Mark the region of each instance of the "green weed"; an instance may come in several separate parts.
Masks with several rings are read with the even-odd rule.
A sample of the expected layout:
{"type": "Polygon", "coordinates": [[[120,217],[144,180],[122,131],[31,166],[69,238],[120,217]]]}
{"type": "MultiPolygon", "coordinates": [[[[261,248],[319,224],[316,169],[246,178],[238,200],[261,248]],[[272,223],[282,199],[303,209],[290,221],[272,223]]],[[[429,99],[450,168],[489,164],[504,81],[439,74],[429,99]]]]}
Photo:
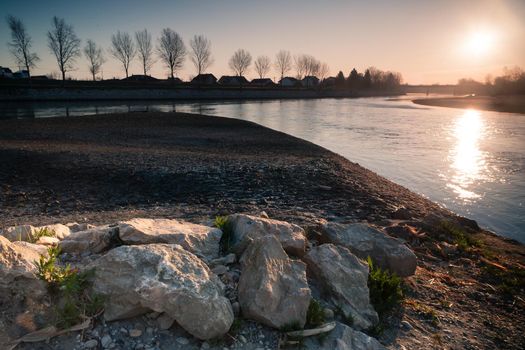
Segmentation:
{"type": "Polygon", "coordinates": [[[316,300],[312,298],[309,305],[306,318],[306,323],[308,327],[316,327],[321,325],[325,323],[325,318],[323,309],[320,303],[316,300]]]}
{"type": "Polygon", "coordinates": [[[438,229],[447,235],[452,236],[454,242],[458,247],[461,251],[466,251],[473,247],[477,247],[481,246],[481,242],[477,239],[473,237],[470,233],[467,233],[464,229],[457,225],[451,222],[447,221],[442,221],[439,226],[438,229]]]}
{"type": "Polygon", "coordinates": [[[369,256],[367,260],[370,269],[368,281],[368,285],[370,293],[370,299],[372,304],[380,317],[397,305],[403,298],[402,283],[402,279],[395,274],[385,270],[383,270],[375,265],[369,256]]]}
{"type": "Polygon", "coordinates": [[[217,216],[214,222],[214,226],[220,229],[223,233],[221,237],[220,243],[220,249],[223,254],[230,252],[231,248],[233,247],[234,241],[234,237],[232,224],[228,220],[227,216],[217,216]]]}
{"type": "Polygon", "coordinates": [[[29,238],[29,242],[31,243],[35,243],[42,237],[56,237],[56,232],[45,227],[42,228],[33,232],[29,238]]]}

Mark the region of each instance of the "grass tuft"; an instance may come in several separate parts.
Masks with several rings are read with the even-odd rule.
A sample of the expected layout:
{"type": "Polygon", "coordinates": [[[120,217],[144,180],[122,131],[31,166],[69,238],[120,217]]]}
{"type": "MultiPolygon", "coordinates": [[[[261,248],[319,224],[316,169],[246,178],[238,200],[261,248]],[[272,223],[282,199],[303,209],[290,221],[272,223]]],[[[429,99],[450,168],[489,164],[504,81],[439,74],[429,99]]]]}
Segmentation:
{"type": "Polygon", "coordinates": [[[279,330],[284,333],[292,331],[297,331],[302,329],[301,325],[299,321],[293,321],[291,322],[286,324],[282,326],[281,326],[279,330]]]}
{"type": "Polygon", "coordinates": [[[473,247],[480,247],[481,243],[478,239],[474,238],[471,234],[466,232],[463,228],[451,222],[447,221],[442,221],[439,225],[438,229],[442,232],[449,236],[452,236],[454,242],[458,247],[461,251],[467,251],[473,247]]]}
{"type": "Polygon", "coordinates": [[[306,318],[306,324],[308,328],[313,327],[317,327],[325,323],[325,318],[323,309],[320,303],[316,300],[312,298],[309,305],[306,318]]]}
{"type": "Polygon", "coordinates": [[[55,230],[51,230],[45,227],[42,228],[37,230],[33,233],[31,235],[29,239],[30,244],[31,243],[35,243],[42,237],[56,237],[56,233],[55,230]]]}
{"type": "Polygon", "coordinates": [[[232,224],[228,220],[228,216],[217,216],[214,222],[214,226],[220,229],[223,233],[221,237],[220,243],[220,249],[222,254],[229,253],[234,243],[234,237],[232,224]]]}
{"type": "Polygon", "coordinates": [[[370,269],[368,281],[368,285],[370,292],[370,299],[372,304],[379,315],[381,317],[387,312],[400,303],[403,298],[402,283],[402,279],[395,274],[385,270],[383,270],[375,265],[369,256],[367,260],[370,269]]]}
{"type": "Polygon", "coordinates": [[[81,272],[77,269],[71,268],[70,265],[62,266],[58,264],[58,260],[60,253],[60,247],[49,247],[47,256],[42,255],[39,260],[35,264],[37,268],[36,276],[40,279],[47,283],[48,289],[58,300],[55,311],[56,317],[56,326],[61,329],[70,327],[80,322],[85,318],[92,317],[98,314],[102,311],[104,302],[103,298],[99,295],[89,293],[91,285],[90,281],[94,274],[94,270],[90,270],[81,272]]]}

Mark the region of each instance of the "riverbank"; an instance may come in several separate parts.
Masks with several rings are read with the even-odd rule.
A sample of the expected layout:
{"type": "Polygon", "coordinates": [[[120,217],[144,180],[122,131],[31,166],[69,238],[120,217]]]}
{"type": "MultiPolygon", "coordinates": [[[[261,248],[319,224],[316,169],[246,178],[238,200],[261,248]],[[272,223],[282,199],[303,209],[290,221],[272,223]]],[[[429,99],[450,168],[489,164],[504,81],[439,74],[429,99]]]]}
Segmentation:
{"type": "MultiPolygon", "coordinates": [[[[180,218],[198,223],[208,223],[214,216],[242,212],[256,214],[264,211],[271,217],[308,227],[317,224],[322,219],[339,222],[365,221],[385,229],[391,235],[405,239],[418,258],[418,267],[415,276],[406,279],[407,296],[401,307],[386,318],[384,331],[377,337],[389,347],[411,349],[424,347],[449,348],[520,349],[525,341],[525,309],[522,277],[525,253],[523,246],[479,229],[474,222],[456,216],[422,197],[314,144],[247,122],[231,119],[175,113],[133,113],[128,114],[74,118],[0,121],[0,163],[9,165],[0,168],[0,216],[1,228],[21,224],[39,225],[74,221],[95,224],[103,224],[135,217],[180,218]],[[458,229],[448,230],[440,226],[443,221],[452,222],[458,229]]],[[[2,299],[2,311],[5,316],[12,305],[2,299]]]]}
{"type": "Polygon", "coordinates": [[[511,95],[509,96],[474,96],[460,97],[438,98],[431,98],[417,99],[413,100],[414,103],[422,105],[446,107],[456,108],[484,110],[501,112],[518,113],[525,114],[525,95],[511,95]]]}

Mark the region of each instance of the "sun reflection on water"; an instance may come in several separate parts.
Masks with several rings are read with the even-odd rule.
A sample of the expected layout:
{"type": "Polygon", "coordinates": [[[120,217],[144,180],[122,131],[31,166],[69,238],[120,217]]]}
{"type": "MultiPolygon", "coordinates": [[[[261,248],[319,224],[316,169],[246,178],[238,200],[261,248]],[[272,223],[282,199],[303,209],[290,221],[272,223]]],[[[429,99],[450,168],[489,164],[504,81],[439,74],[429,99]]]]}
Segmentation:
{"type": "Polygon", "coordinates": [[[468,110],[457,119],[453,127],[454,146],[450,153],[452,175],[447,186],[452,189],[457,194],[460,199],[465,201],[474,200],[482,196],[474,192],[472,188],[474,184],[485,177],[486,163],[485,154],[480,149],[480,143],[485,133],[485,124],[478,110],[468,110]]]}

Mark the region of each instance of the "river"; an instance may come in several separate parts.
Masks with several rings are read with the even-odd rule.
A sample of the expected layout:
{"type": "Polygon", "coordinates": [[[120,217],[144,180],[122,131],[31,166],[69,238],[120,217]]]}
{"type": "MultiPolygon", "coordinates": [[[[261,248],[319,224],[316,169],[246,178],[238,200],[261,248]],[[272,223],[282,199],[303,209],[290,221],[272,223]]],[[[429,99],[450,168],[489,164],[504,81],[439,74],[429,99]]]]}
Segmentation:
{"type": "Polygon", "coordinates": [[[135,111],[173,111],[198,113],[236,118],[252,121],[315,143],[335,152],[460,214],[477,220],[480,225],[501,235],[525,242],[525,115],[483,111],[421,106],[413,104],[409,98],[394,99],[382,98],[364,98],[360,99],[317,99],[291,100],[196,102],[141,101],[64,102],[0,103],[0,118],[29,117],[79,116],[90,114],[135,111]]]}

